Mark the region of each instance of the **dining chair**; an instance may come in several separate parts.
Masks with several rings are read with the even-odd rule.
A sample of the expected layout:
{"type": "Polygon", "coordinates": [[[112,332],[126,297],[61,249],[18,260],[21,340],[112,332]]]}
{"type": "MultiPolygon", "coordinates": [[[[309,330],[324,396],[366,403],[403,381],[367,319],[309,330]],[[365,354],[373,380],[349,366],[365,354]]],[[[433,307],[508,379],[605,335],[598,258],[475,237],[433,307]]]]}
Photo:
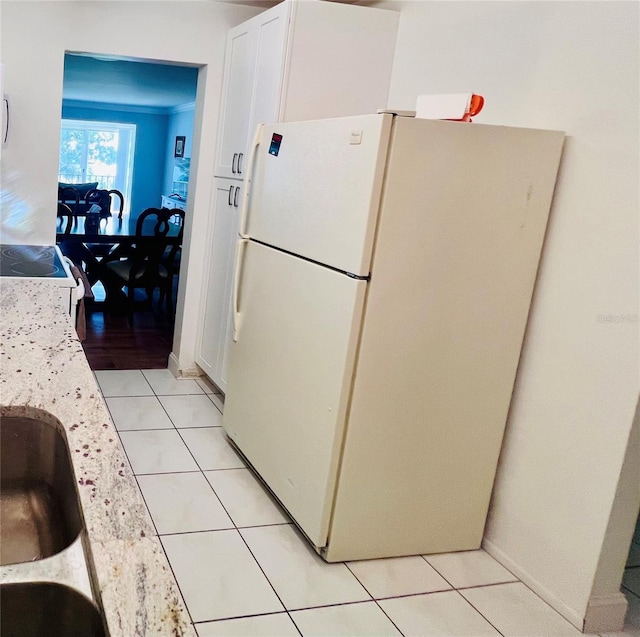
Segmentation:
{"type": "MultiPolygon", "coordinates": [[[[107,295],[112,296],[114,292],[127,288],[128,325],[132,326],[135,306],[135,289],[144,288],[149,303],[151,304],[154,290],[159,287],[161,299],[166,297],[168,313],[172,308],[172,295],[169,287],[172,283],[172,276],[162,258],[170,244],[167,237],[174,224],[169,223],[173,211],[165,209],[150,208],[143,211],[138,218],[136,224],[135,239],[127,258],[105,262],[105,284],[108,288],[107,295]]],[[[180,226],[177,243],[181,243],[182,231],[180,226]]]]}
{"type": "Polygon", "coordinates": [[[57,208],[57,221],[58,225],[64,234],[70,234],[72,226],[75,221],[75,215],[70,205],[58,201],[57,208]]]}
{"type": "Polygon", "coordinates": [[[112,203],[113,205],[112,197],[118,199],[118,219],[122,219],[122,217],[124,206],[124,199],[123,195],[119,190],[113,189],[109,190],[105,189],[92,189],[86,193],[85,202],[88,211],[94,203],[101,208],[100,216],[109,216],[111,213],[112,203]]]}
{"type": "MultiPolygon", "coordinates": [[[[164,301],[165,290],[167,295],[167,310],[170,315],[173,309],[173,280],[179,273],[181,259],[182,241],[172,244],[166,248],[161,258],[161,264],[167,269],[168,275],[168,280],[166,290],[160,289],[160,305],[164,301]]],[[[182,237],[185,217],[185,211],[180,209],[171,209],[170,221],[175,224],[180,226],[179,236],[182,237]]]]}
{"type": "MultiPolygon", "coordinates": [[[[71,211],[72,215],[76,215],[79,211],[80,205],[80,194],[78,190],[70,186],[62,187],[58,186],[58,212],[60,217],[61,206],[64,206],[71,211]]],[[[75,216],[70,223],[75,223],[75,216]]],[[[63,208],[63,214],[66,212],[63,208]]],[[[71,227],[69,226],[69,232],[71,227]]]]}
{"type": "MultiPolygon", "coordinates": [[[[119,199],[118,208],[118,219],[121,220],[124,206],[124,197],[120,191],[113,189],[109,190],[105,189],[92,189],[86,193],[85,200],[87,212],[94,204],[100,206],[100,219],[105,219],[111,217],[112,197],[119,199]]],[[[102,258],[107,257],[113,248],[115,244],[93,244],[88,244],[88,248],[95,257],[102,258]]]]}
{"type": "MultiPolygon", "coordinates": [[[[57,208],[57,226],[59,230],[56,234],[70,235],[77,218],[71,207],[67,204],[62,203],[58,203],[57,208]]],[[[69,258],[80,267],[82,267],[82,252],[76,243],[72,241],[57,240],[57,244],[64,256],[69,258]]]]}

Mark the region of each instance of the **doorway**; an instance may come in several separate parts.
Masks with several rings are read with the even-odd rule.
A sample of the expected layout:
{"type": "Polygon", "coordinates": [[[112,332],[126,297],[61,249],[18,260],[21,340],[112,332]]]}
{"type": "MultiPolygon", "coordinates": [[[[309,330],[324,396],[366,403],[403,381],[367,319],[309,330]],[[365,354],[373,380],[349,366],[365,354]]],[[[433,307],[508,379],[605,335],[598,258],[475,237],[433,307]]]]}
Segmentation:
{"type": "MultiPolygon", "coordinates": [[[[116,189],[124,194],[123,224],[130,224],[133,232],[138,215],[147,208],[176,207],[185,209],[189,195],[189,168],[194,132],[194,117],[199,67],[191,65],[165,64],[156,60],[128,59],[89,53],[66,53],[64,66],[59,183],[83,184],[99,182],[99,188],[116,189]]],[[[171,311],[161,302],[159,288],[148,297],[144,290],[137,290],[133,326],[128,324],[126,308],[107,301],[101,280],[91,281],[91,292],[84,303],[85,336],[83,346],[92,369],[141,369],[165,368],[172,348],[179,272],[179,259],[173,261],[177,275],[172,278],[173,302],[171,311]]]]}
{"type": "Polygon", "coordinates": [[[618,485],[616,496],[614,500],[604,545],[610,547],[605,552],[608,564],[595,576],[599,585],[606,583],[608,577],[612,578],[614,583],[620,583],[620,591],[626,597],[628,606],[624,623],[625,633],[638,634],[640,630],[640,514],[639,510],[640,490],[640,400],[639,398],[632,424],[618,485]],[[620,580],[620,562],[626,557],[621,583],[620,580]],[[624,543],[632,540],[627,548],[624,543]]]}
{"type": "Polygon", "coordinates": [[[622,589],[627,597],[629,604],[627,615],[627,622],[636,628],[640,629],[640,515],[636,525],[626,564],[622,585],[622,589]]]}

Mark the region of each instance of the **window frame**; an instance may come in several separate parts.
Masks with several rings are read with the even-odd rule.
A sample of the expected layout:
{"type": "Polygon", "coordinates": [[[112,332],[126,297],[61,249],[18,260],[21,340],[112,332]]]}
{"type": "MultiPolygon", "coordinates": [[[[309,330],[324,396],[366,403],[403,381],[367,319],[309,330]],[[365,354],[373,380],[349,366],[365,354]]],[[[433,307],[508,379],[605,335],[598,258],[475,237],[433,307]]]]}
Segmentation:
{"type": "MultiPolygon", "coordinates": [[[[64,130],[77,130],[84,131],[85,137],[85,143],[83,147],[82,168],[82,179],[80,183],[89,181],[91,177],[87,175],[87,131],[117,132],[119,136],[116,163],[116,174],[114,188],[122,192],[124,199],[124,214],[129,214],[133,176],[135,147],[137,128],[135,124],[94,120],[83,120],[68,118],[61,118],[60,138],[64,130]]],[[[61,139],[60,139],[59,158],[58,181],[66,181],[66,179],[61,179],[60,168],[61,139]]]]}

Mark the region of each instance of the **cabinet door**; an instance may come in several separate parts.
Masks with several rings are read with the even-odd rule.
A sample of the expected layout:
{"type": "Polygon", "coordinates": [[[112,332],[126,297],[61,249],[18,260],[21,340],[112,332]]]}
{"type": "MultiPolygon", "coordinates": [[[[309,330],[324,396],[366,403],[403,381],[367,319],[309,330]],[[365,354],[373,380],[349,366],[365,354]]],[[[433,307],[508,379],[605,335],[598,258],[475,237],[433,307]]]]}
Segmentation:
{"type": "Polygon", "coordinates": [[[255,28],[254,22],[250,20],[230,30],[228,35],[225,62],[222,108],[218,130],[220,136],[217,147],[216,168],[216,177],[241,178],[237,165],[245,158],[239,156],[246,153],[246,148],[248,143],[253,84],[255,75],[256,49],[255,28]]]}
{"type": "MultiPolygon", "coordinates": [[[[269,124],[278,122],[278,114],[282,91],[291,8],[292,4],[283,2],[255,18],[256,23],[253,37],[256,39],[256,69],[253,87],[253,97],[249,127],[249,142],[253,139],[256,128],[259,124],[269,124]]],[[[240,166],[242,176],[247,168],[244,158],[240,166]]]]}
{"type": "Polygon", "coordinates": [[[208,263],[203,287],[204,295],[204,307],[200,322],[196,361],[203,370],[223,392],[226,388],[226,368],[227,352],[231,336],[231,298],[233,265],[239,218],[239,206],[241,199],[241,186],[234,180],[216,179],[215,196],[211,213],[208,244],[208,263]]]}
{"type": "Polygon", "coordinates": [[[288,41],[287,66],[283,87],[285,92],[281,101],[278,121],[283,122],[340,117],[373,113],[387,106],[389,86],[393,64],[398,22],[400,13],[396,11],[358,6],[336,2],[299,2],[294,5],[288,41]]]}

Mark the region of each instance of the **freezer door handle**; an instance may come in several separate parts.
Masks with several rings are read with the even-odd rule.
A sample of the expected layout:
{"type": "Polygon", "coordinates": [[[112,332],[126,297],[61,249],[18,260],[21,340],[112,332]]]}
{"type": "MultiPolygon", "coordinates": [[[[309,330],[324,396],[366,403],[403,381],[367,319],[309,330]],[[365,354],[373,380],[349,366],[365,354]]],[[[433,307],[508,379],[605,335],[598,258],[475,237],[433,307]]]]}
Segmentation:
{"type": "Polygon", "coordinates": [[[237,243],[236,250],[234,271],[233,278],[233,296],[232,300],[233,304],[233,341],[237,343],[241,317],[239,309],[239,291],[242,275],[242,266],[245,247],[249,240],[245,238],[240,238],[237,243]]]}
{"type": "Polygon", "coordinates": [[[262,130],[263,126],[261,123],[257,128],[252,144],[248,161],[248,168],[244,180],[244,190],[240,217],[239,230],[240,237],[247,239],[246,230],[251,182],[253,175],[254,165],[256,153],[262,139],[262,130]]]}

